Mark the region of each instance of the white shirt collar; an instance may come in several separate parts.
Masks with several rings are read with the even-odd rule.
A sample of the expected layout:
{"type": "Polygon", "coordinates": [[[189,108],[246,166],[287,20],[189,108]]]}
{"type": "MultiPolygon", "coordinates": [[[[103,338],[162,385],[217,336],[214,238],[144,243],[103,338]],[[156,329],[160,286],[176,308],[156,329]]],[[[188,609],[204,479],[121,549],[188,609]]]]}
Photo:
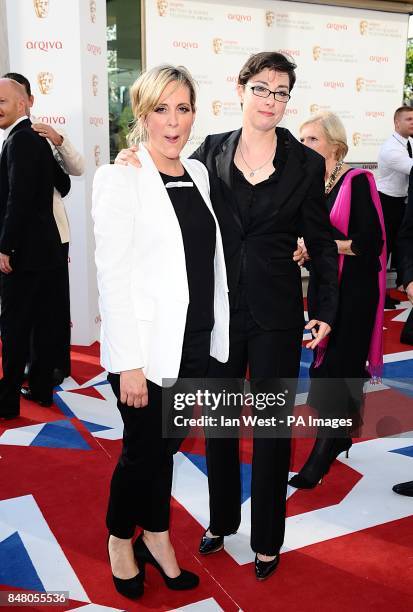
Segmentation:
{"type": "Polygon", "coordinates": [[[409,140],[409,138],[406,138],[401,135],[395,131],[394,133],[393,131],[393,137],[405,147],[406,147],[409,140]]]}
{"type": "Polygon", "coordinates": [[[10,133],[14,128],[17,125],[24,120],[28,119],[29,117],[25,115],[16,120],[12,125],[5,129],[3,131],[4,140],[6,140],[8,137],[10,133]]]}

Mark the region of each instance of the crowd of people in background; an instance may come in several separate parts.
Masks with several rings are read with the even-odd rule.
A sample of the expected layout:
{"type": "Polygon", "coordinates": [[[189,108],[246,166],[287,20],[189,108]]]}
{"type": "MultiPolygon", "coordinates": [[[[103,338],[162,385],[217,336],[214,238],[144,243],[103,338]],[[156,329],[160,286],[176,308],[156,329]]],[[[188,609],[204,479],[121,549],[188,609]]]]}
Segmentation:
{"type": "MultiPolygon", "coordinates": [[[[242,126],[235,131],[209,135],[188,160],[180,157],[196,117],[196,85],[186,69],[163,64],[143,73],[131,87],[131,102],[134,118],[129,149],[120,151],[115,164],[99,167],[94,180],[92,213],[95,225],[97,273],[102,324],[101,361],[117,401],[124,428],[122,452],[112,478],[107,512],[108,550],[115,589],[125,596],[136,600],[144,591],[145,566],[149,563],[159,571],[169,589],[179,590],[197,587],[199,576],[179,567],[169,535],[169,512],[174,454],[178,451],[188,429],[163,436],[170,414],[163,403],[163,389],[183,379],[225,380],[235,391],[248,372],[253,394],[277,391],[280,379],[298,380],[304,327],[311,337],[306,346],[314,351],[308,404],[322,417],[346,423],[338,427],[319,427],[311,453],[300,471],[288,482],[291,453],[291,435],[266,435],[254,430],[251,493],[251,547],[255,554],[254,573],[258,580],[268,579],[278,567],[285,531],[287,485],[302,489],[315,488],[341,452],[348,453],[361,424],[365,382],[380,380],[383,368],[383,309],[396,307],[397,301],[386,292],[387,258],[397,270],[396,284],[413,301],[413,190],[412,167],[413,107],[401,106],[394,113],[394,131],[379,150],[377,184],[371,172],[345,163],[348,148],[345,127],[333,112],[316,113],[303,123],[297,138],[280,124],[296,80],[296,64],[280,52],[253,54],[239,71],[237,93],[242,110],[242,126]],[[301,264],[309,270],[308,323],[304,321],[301,264]]],[[[30,117],[34,101],[27,78],[12,72],[0,79],[0,127],[5,131],[0,162],[0,284],[3,377],[0,381],[0,419],[16,419],[20,413],[20,397],[47,407],[53,403],[53,387],[70,374],[69,226],[63,200],[70,189],[70,176],[84,173],[83,161],[66,136],[30,117]]],[[[225,538],[236,532],[241,522],[241,491],[238,429],[234,425],[230,435],[213,435],[205,429],[211,522],[199,542],[199,554],[214,554],[225,548],[225,538]]],[[[413,320],[409,316],[400,340],[413,345],[413,320]]],[[[413,481],[394,486],[394,492],[413,497],[413,481]]],[[[294,410],[295,381],[286,410],[294,410]]],[[[277,408],[266,405],[266,416],[278,416],[277,408]]],[[[240,411],[222,412],[229,417],[239,417],[240,411]]]]}

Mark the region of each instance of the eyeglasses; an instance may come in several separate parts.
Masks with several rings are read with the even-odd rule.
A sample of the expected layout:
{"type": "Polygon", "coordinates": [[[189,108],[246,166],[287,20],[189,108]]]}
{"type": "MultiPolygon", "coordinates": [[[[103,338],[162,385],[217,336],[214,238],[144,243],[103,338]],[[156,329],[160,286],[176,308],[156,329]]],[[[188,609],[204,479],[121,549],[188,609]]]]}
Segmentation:
{"type": "Polygon", "coordinates": [[[284,91],[273,91],[260,85],[253,86],[249,85],[249,87],[252,91],[254,95],[264,98],[268,98],[271,94],[274,96],[274,100],[279,102],[286,103],[290,100],[291,96],[290,94],[284,91]]]}

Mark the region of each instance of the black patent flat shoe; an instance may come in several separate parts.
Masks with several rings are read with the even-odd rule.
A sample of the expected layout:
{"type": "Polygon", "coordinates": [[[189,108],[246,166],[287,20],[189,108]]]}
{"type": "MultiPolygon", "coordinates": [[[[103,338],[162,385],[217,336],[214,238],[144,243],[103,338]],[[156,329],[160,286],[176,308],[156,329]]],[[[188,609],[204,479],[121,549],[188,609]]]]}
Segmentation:
{"type": "Polygon", "coordinates": [[[400,483],[393,486],[392,489],[395,493],[406,496],[413,497],[413,481],[407,481],[409,482],[400,483]]]}
{"type": "Polygon", "coordinates": [[[53,398],[40,398],[33,394],[30,388],[22,386],[20,393],[22,397],[29,401],[32,401],[38,404],[43,407],[51,407],[53,403],[53,398]]]}
{"type": "Polygon", "coordinates": [[[197,587],[199,583],[199,576],[187,570],[180,568],[181,572],[177,577],[173,578],[169,577],[164,571],[160,565],[153,556],[143,540],[143,533],[141,533],[134,543],[133,547],[136,560],[141,573],[145,572],[145,564],[148,563],[152,565],[159,573],[162,577],[167,587],[172,590],[188,590],[197,587]]]}
{"type": "Polygon", "coordinates": [[[220,536],[212,537],[206,535],[208,530],[203,534],[200,542],[199,549],[199,553],[205,555],[214,553],[219,551],[224,548],[224,536],[220,536]]]}
{"type": "Polygon", "coordinates": [[[272,561],[261,561],[256,553],[255,560],[255,574],[257,579],[261,581],[266,579],[272,575],[275,571],[279,563],[280,557],[278,553],[272,561]]]}

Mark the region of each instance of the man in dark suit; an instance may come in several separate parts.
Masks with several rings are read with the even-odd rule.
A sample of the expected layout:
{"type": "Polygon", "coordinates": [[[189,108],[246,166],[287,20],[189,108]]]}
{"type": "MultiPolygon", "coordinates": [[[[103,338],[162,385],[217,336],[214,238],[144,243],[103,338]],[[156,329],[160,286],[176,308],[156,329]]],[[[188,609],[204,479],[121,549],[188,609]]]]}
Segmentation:
{"type": "Polygon", "coordinates": [[[25,92],[21,85],[10,79],[0,79],[0,126],[4,131],[5,138],[0,159],[0,226],[1,324],[3,377],[0,381],[0,417],[13,418],[19,415],[20,396],[31,331],[35,323],[41,349],[38,365],[30,374],[29,387],[26,397],[43,405],[52,405],[53,380],[52,376],[53,364],[52,360],[54,340],[50,332],[54,318],[53,285],[56,272],[63,264],[59,234],[53,215],[53,192],[54,186],[64,195],[70,190],[70,180],[57,163],[47,142],[31,129],[31,123],[26,114],[25,92]]]}
{"type": "MultiPolygon", "coordinates": [[[[398,240],[398,262],[400,275],[409,300],[413,305],[413,169],[410,173],[408,195],[408,199],[404,217],[399,231],[398,240]]],[[[412,309],[402,331],[401,337],[401,341],[408,344],[413,344],[413,311],[412,309]]],[[[394,485],[393,491],[402,495],[413,497],[413,480],[394,485]]]]}

